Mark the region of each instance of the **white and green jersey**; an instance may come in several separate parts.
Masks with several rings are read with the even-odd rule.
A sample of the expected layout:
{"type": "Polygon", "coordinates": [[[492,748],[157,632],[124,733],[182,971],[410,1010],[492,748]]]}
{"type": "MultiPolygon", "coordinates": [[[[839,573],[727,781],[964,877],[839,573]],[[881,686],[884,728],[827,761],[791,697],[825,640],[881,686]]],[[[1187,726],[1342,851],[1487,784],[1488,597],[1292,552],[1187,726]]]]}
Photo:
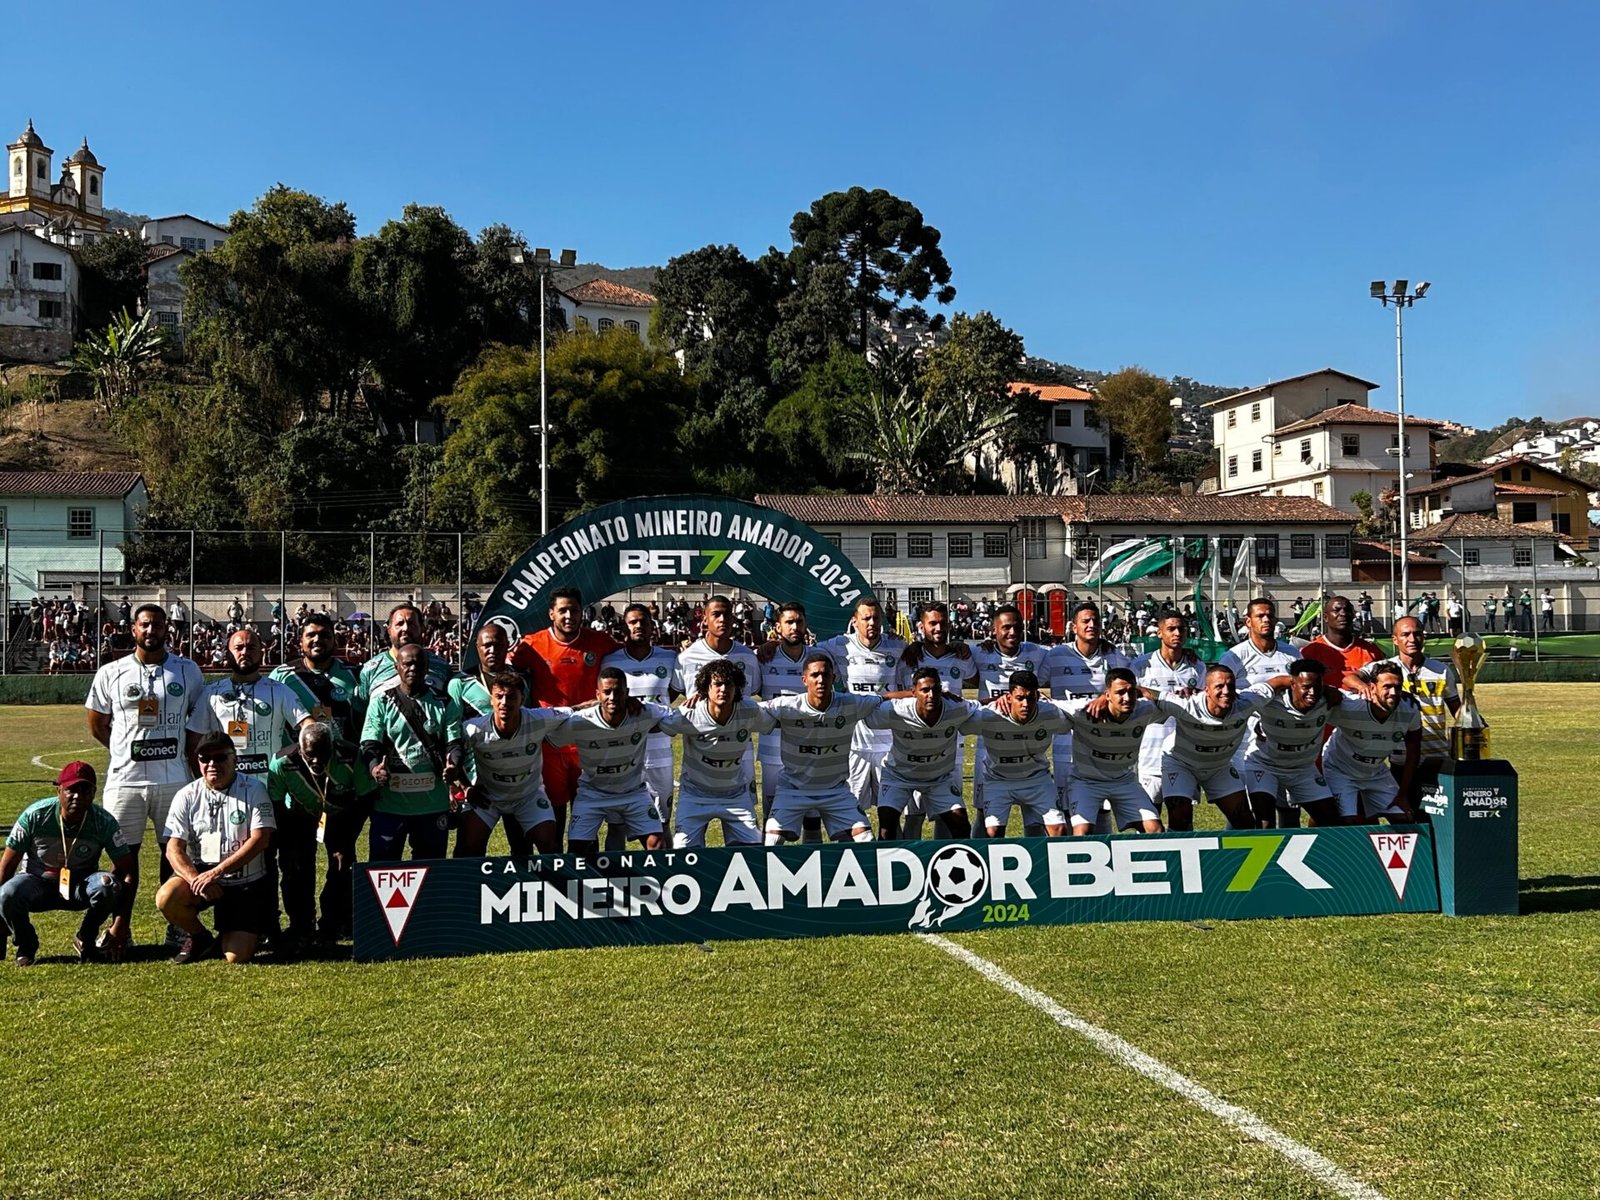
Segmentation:
{"type": "MultiPolygon", "coordinates": [[[[635,658],[625,647],[601,658],[600,669],[615,668],[622,671],[627,678],[630,697],[667,707],[671,706],[675,694],[687,692],[680,674],[677,653],[665,647],[653,646],[643,659],[635,658]]],[[[672,762],[672,748],[670,739],[665,733],[653,732],[647,738],[646,767],[670,766],[672,762]]]]}
{"type": "MultiPolygon", "coordinates": [[[[1202,689],[1205,664],[1197,657],[1185,651],[1177,665],[1169,664],[1158,648],[1135,659],[1132,667],[1140,687],[1169,697],[1180,698],[1197,693],[1202,689]]],[[[1147,727],[1140,757],[1141,770],[1150,775],[1160,774],[1162,756],[1172,745],[1176,722],[1169,717],[1147,727]]]]}
{"type": "Polygon", "coordinates": [[[1422,729],[1422,714],[1418,705],[1410,696],[1401,696],[1394,710],[1385,717],[1378,714],[1370,701],[1346,692],[1334,720],[1335,728],[1323,750],[1324,771],[1355,779],[1369,779],[1388,774],[1391,760],[1396,756],[1403,762],[1407,734],[1422,729]]]}
{"type": "Polygon", "coordinates": [[[719,659],[727,659],[743,667],[745,678],[743,693],[747,697],[766,694],[764,687],[764,668],[751,648],[735,640],[725,653],[719,653],[702,637],[678,654],[679,675],[686,693],[693,693],[696,674],[705,665],[719,659]]]}
{"type": "Polygon", "coordinates": [[[959,731],[968,725],[977,709],[976,705],[963,700],[942,699],[939,717],[928,723],[919,715],[915,696],[885,701],[866,721],[874,729],[889,731],[892,742],[883,766],[901,779],[921,783],[937,783],[962,770],[959,731]]]}
{"type": "Polygon", "coordinates": [[[993,708],[981,707],[974,715],[968,730],[979,735],[986,753],[983,769],[986,779],[1014,781],[1030,779],[1049,773],[1053,747],[1053,735],[1068,728],[1067,716],[1061,707],[1051,701],[1040,699],[1032,717],[1025,723],[1021,723],[993,708]]]}
{"type": "Polygon", "coordinates": [[[847,787],[852,734],[882,703],[876,695],[852,695],[836,688],[825,711],[813,708],[804,694],[771,698],[762,704],[775,719],[781,735],[781,766],[778,783],[781,789],[806,794],[824,794],[847,787]]]}
{"type": "Polygon", "coordinates": [[[110,716],[110,764],[105,783],[107,789],[122,784],[179,785],[190,778],[184,747],[186,727],[206,686],[200,667],[190,659],[168,651],[160,664],[143,664],[135,653],[98,668],[85,703],[89,710],[110,716]]]}
{"type": "Polygon", "coordinates": [[[1275,641],[1272,647],[1264,651],[1257,648],[1252,640],[1247,638],[1224,653],[1218,661],[1218,665],[1229,667],[1234,674],[1236,686],[1241,693],[1248,688],[1253,687],[1276,675],[1287,674],[1289,666],[1303,655],[1297,648],[1285,641],[1275,641]]]}
{"type": "Polygon", "coordinates": [[[683,738],[683,750],[678,790],[710,798],[740,798],[748,795],[751,784],[744,770],[745,755],[753,734],[772,732],[776,720],[756,701],[740,700],[724,722],[716,721],[703,701],[692,708],[673,709],[660,722],[662,732],[683,738]]]}
{"type": "Polygon", "coordinates": [[[1073,641],[1052,646],[1047,652],[1041,684],[1049,687],[1052,699],[1059,703],[1066,700],[1091,698],[1104,693],[1108,669],[1132,667],[1132,660],[1103,641],[1088,655],[1083,654],[1073,641]]]}
{"type": "Polygon", "coordinates": [[[1176,719],[1177,727],[1170,754],[1180,765],[1204,777],[1227,766],[1244,739],[1250,720],[1274,695],[1273,690],[1263,684],[1238,692],[1232,705],[1221,717],[1213,716],[1208,708],[1206,695],[1201,693],[1184,698],[1162,696],[1154,702],[1161,713],[1176,719]]]}
{"type": "Polygon", "coordinates": [[[1294,707],[1289,689],[1285,689],[1258,711],[1253,738],[1247,741],[1245,749],[1248,759],[1276,771],[1292,771],[1312,766],[1322,749],[1323,733],[1327,725],[1343,719],[1339,711],[1331,712],[1325,696],[1321,692],[1309,710],[1302,711],[1294,707]]]}
{"type": "Polygon", "coordinates": [[[996,644],[989,650],[981,644],[972,647],[980,702],[987,702],[1009,692],[1011,675],[1019,671],[1031,671],[1038,677],[1041,687],[1045,685],[1048,649],[1041,645],[1024,640],[1013,654],[1005,654],[996,644]]]}
{"type": "Polygon", "coordinates": [[[1143,698],[1137,700],[1132,711],[1126,719],[1118,721],[1106,715],[1094,720],[1084,711],[1093,698],[1081,698],[1062,705],[1072,731],[1071,765],[1073,778],[1112,782],[1132,777],[1138,765],[1146,733],[1153,726],[1159,726],[1164,717],[1155,704],[1143,698]]]}
{"type": "MultiPolygon", "coordinates": [[[[830,654],[836,662],[836,686],[853,694],[880,696],[896,687],[906,643],[896,636],[883,632],[874,646],[865,646],[853,631],[819,643],[818,649],[830,654]]],[[[855,727],[854,744],[857,750],[870,750],[883,755],[890,749],[891,737],[887,731],[874,730],[866,722],[855,727]]]]}
{"type": "MultiPolygon", "coordinates": [[[[762,664],[763,680],[762,695],[767,698],[804,693],[805,689],[802,673],[802,664],[812,649],[802,645],[799,657],[791,660],[781,642],[769,662],[762,664]]],[[[692,689],[693,680],[685,680],[686,684],[692,689]]]]}
{"type": "MultiPolygon", "coordinates": [[[[189,859],[204,868],[214,867],[241,848],[253,833],[261,829],[276,830],[276,823],[266,784],[252,776],[237,773],[232,784],[221,791],[214,791],[202,780],[193,780],[178,791],[172,802],[163,834],[164,840],[183,839],[189,859]]],[[[221,878],[222,887],[241,885],[265,878],[268,857],[264,852],[221,878]]]]}
{"type": "Polygon", "coordinates": [[[915,673],[924,668],[931,668],[939,671],[944,692],[960,697],[966,689],[977,684],[978,670],[976,661],[971,656],[963,660],[951,649],[941,656],[932,655],[924,645],[921,660],[913,668],[902,664],[897,674],[895,690],[911,690],[915,673]]]}
{"type": "Polygon", "coordinates": [[[126,858],[132,851],[122,841],[118,822],[106,809],[92,803],[79,822],[63,824],[59,797],[49,797],[35,802],[22,811],[7,837],[6,847],[25,855],[24,872],[34,876],[59,872],[65,865],[78,877],[97,869],[101,853],[107,853],[113,862],[126,858]]]}
{"type": "Polygon", "coordinates": [[[515,731],[504,735],[497,730],[492,713],[463,721],[464,770],[468,779],[482,789],[492,802],[513,803],[536,791],[542,791],[542,749],[545,739],[571,715],[571,709],[562,707],[524,708],[515,731]]]}
{"type": "Polygon", "coordinates": [[[297,697],[301,705],[314,721],[329,723],[337,740],[356,742],[360,731],[360,714],[357,709],[358,680],[356,674],[339,659],[331,659],[326,671],[316,671],[300,663],[279,665],[270,672],[269,678],[288,687],[297,697]]]}
{"type": "MultiPolygon", "coordinates": [[[[364,708],[371,705],[377,695],[398,686],[398,670],[394,650],[385,650],[363,664],[358,683],[358,704],[364,708]]],[[[445,659],[431,652],[426,652],[427,662],[426,685],[439,693],[447,693],[449,683],[457,672],[445,659]]]]}
{"type": "Polygon", "coordinates": [[[546,736],[551,746],[572,746],[577,749],[580,767],[580,788],[610,796],[626,796],[644,789],[643,777],[647,734],[668,715],[669,710],[657,704],[642,701],[642,710],[638,715],[625,714],[617,726],[611,726],[605,721],[598,706],[570,714],[546,736]]]}
{"type": "Polygon", "coordinates": [[[309,715],[293,690],[286,685],[267,677],[240,683],[226,677],[205,687],[187,727],[190,733],[226,732],[232,738],[236,753],[236,770],[265,781],[271,757],[294,740],[294,732],[309,715]]]}

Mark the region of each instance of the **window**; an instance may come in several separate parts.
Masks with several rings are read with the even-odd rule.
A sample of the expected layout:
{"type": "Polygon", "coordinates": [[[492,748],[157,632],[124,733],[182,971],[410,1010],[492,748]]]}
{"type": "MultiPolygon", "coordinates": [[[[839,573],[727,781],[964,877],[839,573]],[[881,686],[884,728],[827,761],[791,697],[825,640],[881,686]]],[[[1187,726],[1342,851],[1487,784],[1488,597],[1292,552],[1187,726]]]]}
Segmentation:
{"type": "Polygon", "coordinates": [[[1226,424],[1228,428],[1235,428],[1237,424],[1237,410],[1229,410],[1227,414],[1226,424]]]}
{"type": "Polygon", "coordinates": [[[1300,461],[1305,464],[1310,464],[1312,460],[1311,439],[1301,439],[1299,446],[1299,451],[1300,461]]]}
{"type": "Polygon", "coordinates": [[[1043,559],[1046,555],[1046,519],[1041,517],[1029,517],[1021,520],[1025,559],[1043,559]]]}
{"type": "Polygon", "coordinates": [[[1251,406],[1251,422],[1258,422],[1261,418],[1261,406],[1259,402],[1253,402],[1251,406]]]}
{"type": "Polygon", "coordinates": [[[1065,404],[1058,404],[1054,410],[1053,420],[1055,428],[1070,428],[1073,424],[1073,413],[1071,407],[1065,404]]]}
{"type": "Polygon", "coordinates": [[[174,312],[162,310],[156,312],[156,325],[164,329],[175,329],[179,323],[179,315],[174,312]]]}
{"type": "Polygon", "coordinates": [[[1478,547],[1463,548],[1462,557],[1463,565],[1475,567],[1480,565],[1480,551],[1478,547]]]}
{"type": "Polygon", "coordinates": [[[1325,557],[1329,559],[1348,560],[1350,556],[1350,534],[1330,534],[1325,536],[1325,557]]]}
{"type": "Polygon", "coordinates": [[[1192,538],[1185,541],[1183,545],[1183,573],[1186,578],[1197,578],[1206,564],[1207,541],[1203,538],[1192,538]]]}
{"type": "Polygon", "coordinates": [[[17,157],[14,161],[13,172],[13,176],[21,178],[24,174],[24,161],[21,157],[17,157]]]}
{"type": "Polygon", "coordinates": [[[162,244],[169,245],[173,245],[174,241],[173,237],[164,235],[160,239],[162,244]]]}
{"type": "Polygon", "coordinates": [[[212,248],[215,249],[219,248],[223,245],[224,239],[212,239],[212,248]]]}
{"type": "Polygon", "coordinates": [[[1517,501],[1512,503],[1511,509],[1512,513],[1512,522],[1518,524],[1532,523],[1537,521],[1537,502],[1525,501],[1517,501]]]}
{"type": "Polygon", "coordinates": [[[972,558],[972,535],[968,533],[949,533],[947,537],[947,555],[951,558],[972,558]]]}
{"type": "Polygon", "coordinates": [[[911,558],[931,558],[933,554],[933,535],[929,533],[913,533],[907,535],[906,557],[911,558]]]}
{"type": "Polygon", "coordinates": [[[1325,483],[1322,481],[1315,481],[1313,487],[1313,497],[1318,500],[1325,500],[1325,483]]]}
{"type": "Polygon", "coordinates": [[[598,330],[603,333],[611,330],[614,326],[614,321],[610,318],[603,317],[598,319],[598,330]]]}
{"type": "Polygon", "coordinates": [[[875,559],[891,559],[897,556],[897,536],[892,533],[875,533],[871,535],[870,548],[871,557],[875,559]]]}
{"type": "Polygon", "coordinates": [[[63,278],[63,269],[61,263],[35,262],[32,266],[32,278],[36,280],[53,280],[58,281],[63,278]]]}
{"type": "Polygon", "coordinates": [[[45,163],[41,158],[36,165],[36,177],[43,180],[48,178],[45,163]]]}
{"type": "Polygon", "coordinates": [[[1219,541],[1218,551],[1219,569],[1225,575],[1231,574],[1235,565],[1241,541],[1240,537],[1221,537],[1219,541]]]}
{"type": "Polygon", "coordinates": [[[1526,567],[1532,565],[1532,551],[1531,547],[1522,547],[1518,546],[1513,548],[1513,566],[1526,567]]]}
{"type": "Polygon", "coordinates": [[[883,588],[877,594],[878,598],[884,606],[891,609],[897,607],[897,589],[893,588],[883,588]]]}
{"type": "Polygon", "coordinates": [[[576,327],[580,329],[587,329],[591,326],[586,316],[578,315],[576,318],[576,327]]]}
{"type": "Polygon", "coordinates": [[[1341,434],[1341,441],[1342,456],[1347,457],[1360,457],[1360,434],[1341,434]]]}
{"type": "Polygon", "coordinates": [[[38,315],[40,319],[61,319],[64,314],[64,305],[62,301],[58,300],[40,299],[38,303],[38,315]]]}
{"type": "Polygon", "coordinates": [[[1292,560],[1307,560],[1316,558],[1314,534],[1295,534],[1290,537],[1291,545],[1291,552],[1290,556],[1292,560]]]}
{"type": "Polygon", "coordinates": [[[1511,468],[1502,468],[1499,475],[1500,480],[1504,482],[1511,482],[1511,468]]]}
{"type": "Polygon", "coordinates": [[[1238,473],[1238,461],[1237,456],[1229,456],[1227,460],[1227,474],[1229,478],[1236,477],[1238,473]]]}
{"type": "Polygon", "coordinates": [[[931,603],[934,598],[934,589],[926,587],[912,587],[908,592],[909,604],[914,612],[923,605],[931,603]]]}
{"type": "Polygon", "coordinates": [[[1571,514],[1564,512],[1552,514],[1552,528],[1556,533],[1571,534],[1571,514]]]}
{"type": "Polygon", "coordinates": [[[1251,460],[1251,471],[1258,474],[1263,468],[1263,452],[1259,449],[1252,451],[1251,460]]]}
{"type": "Polygon", "coordinates": [[[94,510],[90,508],[68,508],[68,537],[75,539],[86,539],[94,536],[94,510]]]}
{"type": "Polygon", "coordinates": [[[88,186],[89,194],[94,195],[99,195],[99,182],[98,177],[91,175],[88,181],[88,186]]]}
{"type": "Polygon", "coordinates": [[[640,333],[640,324],[638,321],[630,320],[623,323],[624,327],[631,333],[637,337],[640,333]]]}
{"type": "Polygon", "coordinates": [[[1256,572],[1261,575],[1275,576],[1279,574],[1279,538],[1273,534],[1268,536],[1258,536],[1255,547],[1255,562],[1256,572]]]}
{"type": "Polygon", "coordinates": [[[1010,547],[1010,539],[1006,533],[984,533],[984,558],[1002,558],[1009,557],[1010,547]]]}
{"type": "Polygon", "coordinates": [[[841,548],[841,534],[837,531],[820,531],[823,537],[827,539],[835,548],[841,548]]]}
{"type": "Polygon", "coordinates": [[[184,237],[180,237],[179,242],[181,249],[193,252],[204,252],[206,249],[206,239],[202,238],[184,237]]]}

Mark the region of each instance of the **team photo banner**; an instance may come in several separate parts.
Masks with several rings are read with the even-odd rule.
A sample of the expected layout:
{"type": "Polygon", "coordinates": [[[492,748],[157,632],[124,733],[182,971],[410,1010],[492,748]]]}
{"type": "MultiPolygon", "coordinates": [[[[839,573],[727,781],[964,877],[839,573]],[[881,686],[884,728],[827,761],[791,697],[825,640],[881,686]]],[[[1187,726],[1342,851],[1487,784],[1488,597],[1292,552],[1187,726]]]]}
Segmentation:
{"type": "Polygon", "coordinates": [[[368,961],[562,948],[929,931],[1116,921],[1226,919],[1440,911],[1434,849],[1427,826],[1392,826],[1047,839],[1043,838],[671,850],[365,864],[358,868],[355,886],[354,958],[368,961]]]}
{"type": "Polygon", "coordinates": [[[663,496],[620,501],[597,508],[554,529],[512,564],[486,601],[483,619],[504,624],[514,639],[547,627],[551,592],[559,586],[576,586],[589,604],[632,590],[679,582],[704,582],[718,589],[750,591],[776,601],[797,600],[806,606],[809,625],[821,638],[844,631],[857,600],[872,593],[870,582],[826,536],[776,510],[720,496],[663,496]]]}

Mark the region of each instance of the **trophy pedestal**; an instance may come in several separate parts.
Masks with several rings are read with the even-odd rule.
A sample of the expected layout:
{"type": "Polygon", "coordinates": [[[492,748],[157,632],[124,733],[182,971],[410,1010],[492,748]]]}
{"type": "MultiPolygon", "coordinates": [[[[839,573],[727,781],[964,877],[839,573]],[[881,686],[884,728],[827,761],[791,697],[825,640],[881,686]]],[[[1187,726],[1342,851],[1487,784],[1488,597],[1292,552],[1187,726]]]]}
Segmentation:
{"type": "Polygon", "coordinates": [[[1430,815],[1435,845],[1441,908],[1443,915],[1516,915],[1519,911],[1517,774],[1509,762],[1497,758],[1471,761],[1446,760],[1441,766],[1438,792],[1423,796],[1423,808],[1430,815]]]}

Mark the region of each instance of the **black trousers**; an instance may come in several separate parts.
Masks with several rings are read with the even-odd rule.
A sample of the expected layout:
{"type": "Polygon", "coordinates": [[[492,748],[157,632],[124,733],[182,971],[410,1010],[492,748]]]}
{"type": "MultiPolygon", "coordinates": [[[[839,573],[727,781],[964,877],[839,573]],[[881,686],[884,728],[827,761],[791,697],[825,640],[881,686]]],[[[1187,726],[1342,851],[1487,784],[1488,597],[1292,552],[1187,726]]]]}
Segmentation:
{"type": "Polygon", "coordinates": [[[352,926],[352,876],[358,859],[356,842],[373,809],[370,800],[346,807],[329,807],[322,839],[327,858],[327,871],[319,898],[315,889],[319,816],[301,808],[277,808],[278,832],[274,839],[281,866],[283,903],[290,931],[307,936],[317,930],[337,936],[348,936],[352,926]],[[320,900],[321,922],[315,915],[320,900]]]}

